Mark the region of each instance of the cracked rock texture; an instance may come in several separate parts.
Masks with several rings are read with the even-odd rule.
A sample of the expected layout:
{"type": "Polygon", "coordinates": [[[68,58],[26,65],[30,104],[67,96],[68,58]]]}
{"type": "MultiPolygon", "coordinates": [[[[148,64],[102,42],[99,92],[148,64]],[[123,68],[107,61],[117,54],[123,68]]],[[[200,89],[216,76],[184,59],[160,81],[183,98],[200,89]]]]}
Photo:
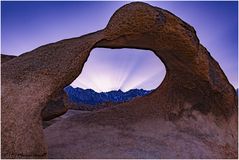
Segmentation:
{"type": "Polygon", "coordinates": [[[123,6],[114,13],[105,29],[90,34],[45,45],[23,54],[2,65],[2,105],[1,109],[2,125],[2,158],[44,158],[48,157],[53,158],[237,158],[237,96],[235,90],[226,77],[219,65],[205,48],[201,45],[193,27],[168,11],[139,2],[135,2],[123,6]],[[43,131],[41,121],[41,112],[48,100],[58,93],[66,86],[70,84],[79,75],[90,52],[94,47],[115,48],[134,48],[151,50],[160,58],[165,65],[167,74],[161,85],[152,93],[142,98],[136,99],[130,102],[118,105],[112,108],[69,117],[61,123],[55,123],[43,131]]]}

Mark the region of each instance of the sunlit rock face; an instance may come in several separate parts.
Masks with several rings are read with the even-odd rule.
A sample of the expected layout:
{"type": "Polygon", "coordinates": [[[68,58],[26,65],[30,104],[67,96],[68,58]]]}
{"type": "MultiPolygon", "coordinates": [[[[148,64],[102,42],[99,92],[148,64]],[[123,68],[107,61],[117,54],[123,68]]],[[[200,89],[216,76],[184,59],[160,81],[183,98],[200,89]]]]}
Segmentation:
{"type": "Polygon", "coordinates": [[[2,158],[44,158],[48,157],[53,158],[237,158],[237,98],[235,90],[229,82],[219,65],[210,55],[208,51],[200,44],[195,31],[192,27],[168,11],[142,3],[130,3],[117,10],[110,20],[105,29],[77,38],[65,40],[43,46],[22,55],[2,65],[2,158]],[[135,48],[152,50],[162,61],[165,65],[167,73],[163,82],[152,94],[112,108],[71,117],[44,130],[45,141],[41,124],[41,112],[44,103],[48,101],[52,95],[60,91],[69,84],[79,75],[90,52],[94,47],[117,48],[135,48]],[[48,146],[48,153],[46,149],[45,139],[48,146]]]}

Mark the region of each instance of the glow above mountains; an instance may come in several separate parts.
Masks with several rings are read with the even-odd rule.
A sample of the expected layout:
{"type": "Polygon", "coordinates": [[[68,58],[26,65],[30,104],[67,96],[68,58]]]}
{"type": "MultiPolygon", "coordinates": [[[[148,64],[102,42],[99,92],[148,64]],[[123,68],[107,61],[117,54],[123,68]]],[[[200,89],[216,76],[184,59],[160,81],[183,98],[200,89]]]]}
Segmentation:
{"type": "Polygon", "coordinates": [[[85,89],[90,88],[98,92],[105,92],[113,90],[118,90],[127,91],[134,88],[143,89],[149,90],[157,88],[160,84],[165,76],[166,72],[164,65],[161,61],[153,52],[145,50],[131,49],[103,49],[97,48],[92,50],[90,56],[85,64],[81,74],[71,85],[74,87],[80,87],[85,89]]]}

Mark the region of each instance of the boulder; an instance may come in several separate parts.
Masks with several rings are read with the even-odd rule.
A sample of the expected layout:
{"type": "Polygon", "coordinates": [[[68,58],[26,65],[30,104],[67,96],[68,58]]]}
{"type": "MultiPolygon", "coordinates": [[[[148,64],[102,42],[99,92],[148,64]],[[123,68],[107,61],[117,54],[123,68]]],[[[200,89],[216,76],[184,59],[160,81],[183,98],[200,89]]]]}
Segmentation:
{"type": "MultiPolygon", "coordinates": [[[[45,45],[23,54],[1,65],[2,84],[1,97],[2,101],[1,114],[2,126],[1,130],[2,140],[2,158],[47,158],[48,154],[41,122],[41,112],[45,104],[50,100],[52,95],[62,90],[77,78],[81,72],[84,64],[93,48],[99,47],[110,48],[131,48],[152,50],[162,61],[166,68],[166,76],[161,85],[151,94],[111,108],[91,113],[78,117],[74,117],[57,128],[49,127],[45,129],[46,141],[49,147],[49,157],[54,156],[54,150],[62,158],[66,157],[77,158],[93,157],[114,158],[149,158],[153,157],[162,158],[237,158],[237,96],[235,90],[228,80],[219,65],[200,42],[193,27],[168,11],[140,2],[135,2],[126,5],[117,10],[110,19],[105,29],[76,38],[68,39],[45,45]],[[68,148],[64,145],[69,143],[68,148]]],[[[56,153],[54,158],[58,158],[56,153]]]]}
{"type": "Polygon", "coordinates": [[[49,100],[45,106],[45,108],[43,109],[41,114],[43,121],[48,121],[55,118],[60,116],[67,112],[68,108],[67,107],[64,103],[64,99],[67,99],[67,96],[63,89],[58,95],[53,98],[49,100]]]}

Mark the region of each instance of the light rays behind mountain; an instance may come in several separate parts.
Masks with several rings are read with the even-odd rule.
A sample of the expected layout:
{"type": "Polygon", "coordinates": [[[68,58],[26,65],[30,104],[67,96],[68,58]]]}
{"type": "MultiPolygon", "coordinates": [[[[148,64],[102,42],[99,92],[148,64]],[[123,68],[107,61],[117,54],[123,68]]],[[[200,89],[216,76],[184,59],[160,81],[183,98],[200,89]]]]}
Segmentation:
{"type": "Polygon", "coordinates": [[[79,76],[71,85],[74,87],[78,87],[86,89],[90,88],[98,92],[105,92],[113,90],[118,90],[127,91],[134,88],[149,90],[157,88],[160,84],[165,76],[166,73],[164,65],[158,57],[151,51],[146,50],[130,49],[107,49],[97,48],[92,50],[88,59],[84,66],[82,72],[79,76]]]}

